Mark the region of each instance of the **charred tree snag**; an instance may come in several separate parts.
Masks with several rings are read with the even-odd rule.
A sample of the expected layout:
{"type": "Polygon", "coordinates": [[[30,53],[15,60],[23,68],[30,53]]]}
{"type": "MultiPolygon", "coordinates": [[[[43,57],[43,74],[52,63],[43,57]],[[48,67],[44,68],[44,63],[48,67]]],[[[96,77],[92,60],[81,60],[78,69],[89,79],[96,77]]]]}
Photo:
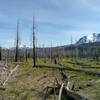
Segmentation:
{"type": "Polygon", "coordinates": [[[2,59],[2,53],[1,55],[2,49],[0,45],[0,62],[2,59]]]}
{"type": "Polygon", "coordinates": [[[28,51],[26,47],[25,51],[25,55],[26,61],[27,63],[28,58],[27,54],[29,53],[27,53],[28,51]]]}
{"type": "Polygon", "coordinates": [[[17,30],[16,41],[16,45],[15,58],[15,62],[18,62],[18,57],[19,49],[18,51],[19,47],[19,19],[17,22],[17,30]]]}
{"type": "Polygon", "coordinates": [[[36,67],[36,58],[35,45],[35,38],[34,25],[34,15],[33,18],[33,35],[32,33],[33,37],[33,67],[36,67]]]}

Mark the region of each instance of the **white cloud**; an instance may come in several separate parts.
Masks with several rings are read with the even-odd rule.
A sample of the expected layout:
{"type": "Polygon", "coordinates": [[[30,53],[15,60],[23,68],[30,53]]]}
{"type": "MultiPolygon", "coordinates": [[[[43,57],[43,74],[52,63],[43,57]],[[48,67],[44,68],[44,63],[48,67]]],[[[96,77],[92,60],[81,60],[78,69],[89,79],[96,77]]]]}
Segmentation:
{"type": "Polygon", "coordinates": [[[99,25],[100,27],[100,13],[99,0],[96,0],[96,2],[92,0],[47,0],[42,0],[44,1],[38,0],[36,1],[32,0],[26,1],[28,0],[18,0],[16,1],[12,0],[6,4],[4,2],[0,4],[0,22],[7,25],[4,26],[6,27],[1,27],[0,30],[0,34],[4,34],[6,34],[4,38],[4,35],[1,36],[0,39],[3,37],[4,41],[6,39],[10,39],[10,37],[15,38],[14,35],[11,34],[16,33],[16,27],[17,17],[19,17],[21,21],[21,25],[20,32],[23,34],[22,43],[28,44],[24,40],[29,41],[28,38],[30,39],[30,37],[28,33],[31,33],[32,31],[32,19],[33,15],[35,15],[36,31],[38,34],[39,42],[42,43],[47,43],[51,41],[52,40],[54,40],[54,42],[59,41],[57,42],[61,41],[64,43],[70,41],[70,35],[72,35],[74,41],[78,39],[80,37],[86,34],[91,34],[94,32],[99,32],[100,30],[99,25]],[[10,27],[7,29],[5,28],[10,27]],[[24,20],[24,24],[23,22],[24,20]],[[56,36],[55,34],[56,32],[56,36]]]}

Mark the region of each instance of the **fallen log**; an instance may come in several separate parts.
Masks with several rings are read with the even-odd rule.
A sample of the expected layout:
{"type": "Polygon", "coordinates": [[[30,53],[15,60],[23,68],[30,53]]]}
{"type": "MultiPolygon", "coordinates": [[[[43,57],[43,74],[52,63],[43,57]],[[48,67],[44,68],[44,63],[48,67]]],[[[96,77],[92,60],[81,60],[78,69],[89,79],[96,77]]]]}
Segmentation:
{"type": "Polygon", "coordinates": [[[84,96],[82,96],[73,91],[69,88],[70,84],[69,79],[70,81],[69,77],[64,74],[62,70],[61,73],[62,77],[64,77],[63,80],[65,82],[63,82],[59,91],[59,95],[58,100],[62,100],[62,96],[64,98],[66,98],[64,100],[66,100],[67,97],[68,98],[70,98],[70,100],[89,100],[84,96]]]}
{"type": "Polygon", "coordinates": [[[68,90],[65,88],[64,88],[66,92],[66,94],[70,97],[75,100],[89,100],[84,96],[82,96],[70,90],[68,90]]]}
{"type": "Polygon", "coordinates": [[[0,86],[0,90],[5,90],[6,88],[2,86],[0,86]]]}
{"type": "Polygon", "coordinates": [[[63,64],[58,64],[62,67],[51,66],[45,65],[38,65],[35,67],[39,68],[37,67],[42,68],[48,68],[52,69],[65,70],[73,71],[80,72],[84,72],[86,74],[96,76],[100,76],[100,72],[92,71],[83,69],[79,69],[73,68],[66,66],[61,65],[63,64]]]}

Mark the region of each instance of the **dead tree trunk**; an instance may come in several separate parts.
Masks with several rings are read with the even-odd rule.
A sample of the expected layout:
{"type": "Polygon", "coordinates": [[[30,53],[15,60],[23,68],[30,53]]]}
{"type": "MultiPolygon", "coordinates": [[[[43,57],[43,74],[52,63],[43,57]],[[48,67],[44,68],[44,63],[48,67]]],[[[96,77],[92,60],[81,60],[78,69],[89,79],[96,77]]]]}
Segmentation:
{"type": "Polygon", "coordinates": [[[16,47],[15,58],[15,62],[19,61],[18,60],[18,56],[19,50],[18,51],[19,45],[19,21],[17,21],[17,29],[16,42],[16,47]]]}
{"type": "Polygon", "coordinates": [[[28,51],[26,47],[25,52],[25,58],[27,63],[28,55],[27,57],[28,52],[27,54],[28,51]]]}
{"type": "Polygon", "coordinates": [[[1,45],[0,47],[0,62],[2,59],[2,52],[1,54],[2,50],[1,45]]]}
{"type": "Polygon", "coordinates": [[[50,60],[52,63],[52,43],[51,41],[50,53],[50,60]]]}
{"type": "Polygon", "coordinates": [[[36,55],[35,52],[36,54],[35,49],[35,38],[34,25],[34,15],[33,17],[33,67],[36,67],[36,55]]]}
{"type": "Polygon", "coordinates": [[[95,56],[97,63],[99,61],[97,53],[97,48],[95,48],[95,56]]]}

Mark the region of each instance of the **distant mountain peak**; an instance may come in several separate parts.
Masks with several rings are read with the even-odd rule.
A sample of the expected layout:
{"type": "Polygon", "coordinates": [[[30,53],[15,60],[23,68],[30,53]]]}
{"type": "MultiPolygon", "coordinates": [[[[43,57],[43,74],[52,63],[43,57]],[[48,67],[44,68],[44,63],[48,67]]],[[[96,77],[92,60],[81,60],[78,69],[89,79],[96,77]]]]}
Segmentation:
{"type": "Polygon", "coordinates": [[[84,36],[79,39],[76,43],[77,44],[81,44],[93,42],[100,42],[100,33],[93,33],[92,35],[84,36]]]}

